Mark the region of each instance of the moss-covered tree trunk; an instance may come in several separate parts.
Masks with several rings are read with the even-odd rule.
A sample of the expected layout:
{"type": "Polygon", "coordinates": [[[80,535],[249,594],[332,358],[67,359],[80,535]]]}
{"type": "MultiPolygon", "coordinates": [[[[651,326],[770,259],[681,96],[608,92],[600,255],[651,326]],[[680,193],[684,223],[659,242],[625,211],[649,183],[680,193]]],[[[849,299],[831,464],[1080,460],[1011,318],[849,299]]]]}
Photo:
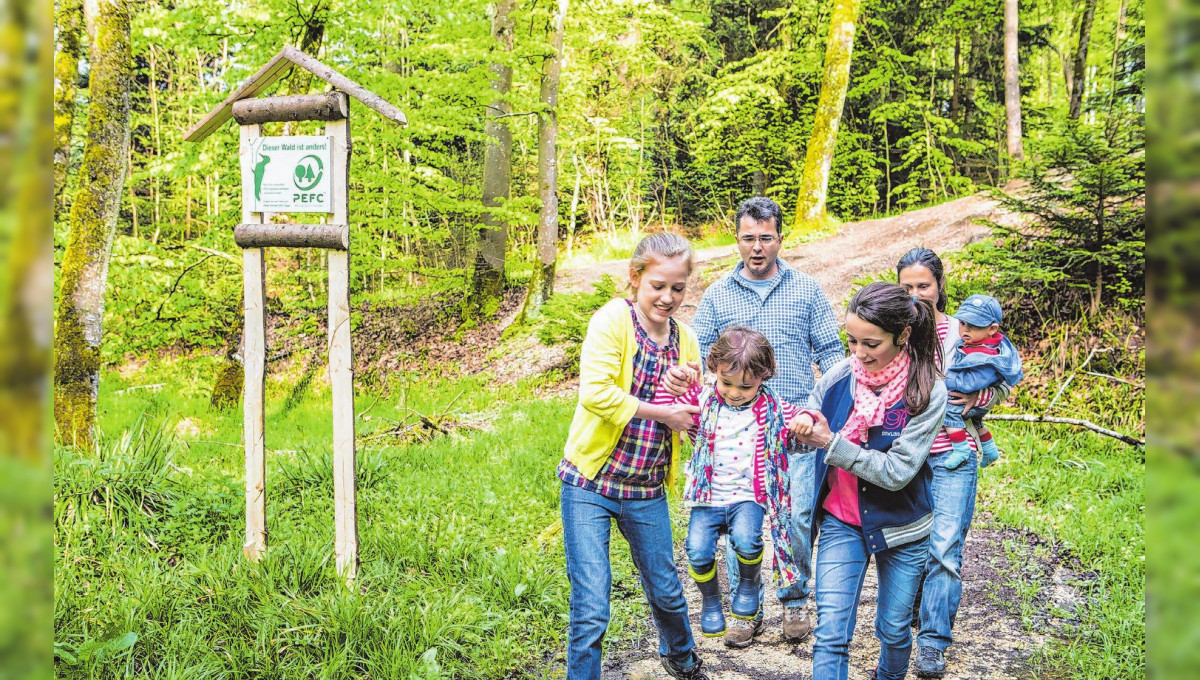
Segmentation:
{"type": "Polygon", "coordinates": [[[227,409],[236,407],[240,401],[244,379],[244,365],[242,359],[244,336],[244,298],[240,297],[235,309],[233,322],[225,338],[226,348],[223,362],[217,373],[209,403],[216,409],[227,409]]]}
{"type": "MultiPolygon", "coordinates": [[[[44,161],[45,149],[53,142],[51,81],[40,76],[51,68],[51,49],[38,49],[35,64],[14,57],[11,69],[28,73],[13,89],[15,100],[35,102],[30,115],[17,118],[13,130],[14,171],[2,187],[14,200],[2,209],[15,208],[22,218],[13,222],[14,230],[8,243],[0,242],[0,454],[30,461],[42,461],[47,442],[46,412],[51,361],[51,310],[44,302],[53,295],[53,260],[50,204],[46,199],[52,190],[52,172],[44,161]]],[[[17,46],[33,34],[48,43],[53,33],[49,16],[32,12],[18,13],[9,29],[18,37],[17,46]]]]}
{"type": "Polygon", "coordinates": [[[1018,0],[1005,0],[1004,13],[1004,54],[1006,129],[1008,154],[1012,159],[1019,160],[1024,158],[1022,138],[1022,128],[1019,77],[1018,31],[1019,24],[1018,9],[1018,0]]]}
{"type": "Polygon", "coordinates": [[[543,304],[553,293],[556,264],[559,220],[557,138],[557,116],[559,84],[568,0],[558,0],[552,39],[552,53],[544,57],[539,100],[544,109],[539,113],[538,136],[538,169],[540,197],[542,203],[539,216],[538,243],[539,266],[531,280],[522,316],[535,315],[543,304]]]}
{"type": "Polygon", "coordinates": [[[1083,97],[1086,86],[1086,65],[1090,39],[1090,35],[1096,7],[1096,0],[1088,0],[1081,18],[1078,44],[1075,52],[1073,66],[1073,76],[1070,80],[1071,84],[1069,107],[1069,118],[1078,119],[1082,112],[1083,97]]]}
{"type": "Polygon", "coordinates": [[[89,105],[83,158],[79,171],[79,187],[70,210],[68,243],[60,268],[60,296],[56,304],[54,344],[54,415],[60,441],[86,448],[93,447],[100,362],[103,314],[109,262],[126,169],[129,144],[131,67],[130,12],[127,0],[98,0],[85,4],[89,23],[95,26],[90,55],[89,105]]]}
{"type": "Polygon", "coordinates": [[[824,76],[811,136],[807,148],[796,212],[796,231],[806,230],[822,222],[825,217],[828,185],[838,129],[847,91],[856,25],[862,0],[835,0],[824,62],[824,76]]]}
{"type": "Polygon", "coordinates": [[[56,206],[65,184],[69,168],[71,132],[73,126],[78,73],[78,63],[81,52],[81,33],[83,22],[82,0],[61,0],[55,15],[55,22],[59,37],[58,48],[54,58],[53,129],[54,140],[53,165],[53,188],[56,206]]]}
{"type": "Polygon", "coordinates": [[[496,43],[493,49],[503,52],[490,65],[494,98],[487,110],[489,114],[485,129],[488,138],[484,159],[482,200],[484,211],[472,276],[472,291],[466,306],[467,315],[472,319],[493,314],[498,308],[505,281],[505,254],[507,242],[507,221],[496,211],[510,196],[512,134],[505,116],[511,113],[511,105],[507,99],[512,80],[512,70],[509,60],[513,48],[514,28],[510,16],[516,0],[502,0],[491,7],[492,21],[492,35],[496,43]]]}

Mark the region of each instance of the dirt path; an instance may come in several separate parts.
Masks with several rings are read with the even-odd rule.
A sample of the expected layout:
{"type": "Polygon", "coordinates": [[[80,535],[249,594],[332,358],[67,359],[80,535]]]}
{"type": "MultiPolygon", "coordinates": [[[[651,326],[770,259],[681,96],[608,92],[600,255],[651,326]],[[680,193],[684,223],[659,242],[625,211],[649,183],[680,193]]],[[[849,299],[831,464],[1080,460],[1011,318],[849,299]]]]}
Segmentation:
{"type": "MultiPolygon", "coordinates": [[[[958,250],[990,232],[976,221],[982,218],[1003,222],[1012,217],[997,208],[995,200],[977,195],[888,218],[846,224],[834,236],[780,253],[791,265],[817,278],[840,316],[855,278],[889,269],[910,248],[923,245],[940,253],[958,250]]],[[[1016,597],[1006,575],[1014,569],[1002,539],[1017,534],[986,527],[986,508],[982,507],[965,549],[963,599],[955,629],[956,641],[948,654],[948,678],[1011,679],[1029,677],[1029,658],[1045,639],[1028,632],[1016,605],[1016,597]]],[[[811,638],[797,645],[782,641],[779,602],[770,594],[767,599],[766,628],[753,646],[743,650],[727,650],[719,639],[697,638],[698,648],[714,680],[811,678],[811,638]]],[[[637,680],[665,677],[657,658],[657,636],[648,617],[631,640],[608,650],[604,676],[605,680],[637,680]]],[[[865,678],[877,659],[878,643],[874,636],[875,574],[872,566],[864,586],[851,653],[851,678],[865,678]]],[[[737,262],[732,245],[697,251],[697,275],[693,277],[680,318],[689,321],[704,289],[737,262]]],[[[627,260],[618,260],[560,272],[558,289],[582,289],[606,273],[622,281],[627,274],[627,260]]],[[[687,574],[685,558],[677,544],[677,560],[687,596],[694,630],[699,630],[699,595],[687,574]]],[[[1062,582],[1053,563],[1043,561],[1031,567],[1062,582]]],[[[613,590],[641,599],[636,582],[613,590]]],[[[1028,570],[1037,559],[1027,555],[1020,568],[1028,570]]],[[[1076,595],[1068,588],[1062,599],[1069,604],[1076,595]]],[[[1017,536],[1018,545],[1037,538],[1017,536]]],[[[809,609],[815,620],[815,610],[810,600],[809,609]]]]}

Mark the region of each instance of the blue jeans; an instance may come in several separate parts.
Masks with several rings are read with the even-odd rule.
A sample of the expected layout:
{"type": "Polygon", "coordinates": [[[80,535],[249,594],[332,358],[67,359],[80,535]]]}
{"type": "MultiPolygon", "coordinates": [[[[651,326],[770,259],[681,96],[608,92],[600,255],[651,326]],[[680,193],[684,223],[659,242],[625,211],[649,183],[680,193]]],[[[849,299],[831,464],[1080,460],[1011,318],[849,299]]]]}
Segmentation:
{"type": "MultiPolygon", "coordinates": [[[[813,498],[815,487],[813,466],[815,457],[813,453],[788,454],[791,506],[791,516],[788,528],[797,564],[797,581],[789,586],[777,588],[776,595],[785,608],[802,608],[810,592],[809,582],[812,574],[812,550],[810,534],[811,529],[813,498]]],[[[737,563],[732,546],[726,545],[726,562],[731,592],[736,589],[739,580],[737,563]]],[[[762,610],[763,595],[760,589],[760,613],[762,610]]],[[[767,583],[764,577],[763,590],[767,583]]]]}
{"type": "Polygon", "coordinates": [[[611,569],[609,549],[612,520],[629,543],[630,551],[659,633],[659,654],[675,659],[690,654],[694,644],[688,617],[687,604],[674,562],[672,537],[666,496],[648,500],[612,499],[564,482],[561,488],[561,506],[567,575],[570,584],[569,627],[566,676],[568,680],[598,680],[601,676],[601,646],[610,618],[611,569]]]}
{"type": "Polygon", "coordinates": [[[947,454],[930,456],[929,463],[933,473],[931,488],[934,517],[930,538],[921,599],[920,627],[917,639],[918,646],[944,650],[952,644],[952,631],[962,594],[961,566],[964,544],[974,513],[978,472],[976,454],[973,450],[970,457],[963,465],[948,470],[941,464],[947,454]]]}
{"type": "Polygon", "coordinates": [[[712,569],[716,555],[716,544],[719,535],[724,534],[729,537],[727,543],[732,545],[732,549],[744,559],[751,560],[758,557],[763,549],[762,531],[764,515],[764,509],[752,500],[719,507],[699,506],[691,508],[686,543],[686,550],[690,565],[696,573],[705,574],[712,569]]]}
{"type": "Polygon", "coordinates": [[[982,427],[983,418],[988,412],[988,410],[980,407],[973,407],[965,412],[963,410],[963,405],[947,402],[947,406],[944,418],[943,425],[945,427],[962,429],[965,428],[965,420],[971,420],[977,429],[982,427]]]}
{"type": "MultiPolygon", "coordinates": [[[[815,596],[817,611],[817,624],[813,649],[813,677],[822,680],[846,680],[849,667],[849,646],[854,632],[860,593],[871,557],[861,528],[845,523],[826,512],[821,522],[816,563],[815,596]]],[[[927,538],[874,553],[879,584],[875,628],[881,647],[877,668],[879,680],[902,680],[907,673],[912,646],[910,626],[912,610],[928,550],[927,538]]]]}

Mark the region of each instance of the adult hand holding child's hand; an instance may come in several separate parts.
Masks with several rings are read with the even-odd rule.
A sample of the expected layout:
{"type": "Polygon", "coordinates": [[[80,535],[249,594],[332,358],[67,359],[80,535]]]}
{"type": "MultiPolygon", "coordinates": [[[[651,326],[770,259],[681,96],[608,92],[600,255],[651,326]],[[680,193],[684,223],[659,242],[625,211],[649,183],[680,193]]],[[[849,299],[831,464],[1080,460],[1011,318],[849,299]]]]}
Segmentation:
{"type": "Polygon", "coordinates": [[[787,425],[793,436],[806,436],[812,433],[815,420],[808,411],[798,413],[787,425]]]}
{"type": "Polygon", "coordinates": [[[698,363],[689,361],[686,366],[678,365],[669,367],[663,379],[663,385],[670,394],[677,397],[682,395],[689,389],[692,384],[699,382],[700,378],[700,368],[698,363]]]}
{"type": "Polygon", "coordinates": [[[661,421],[674,431],[681,432],[688,431],[695,423],[695,416],[700,413],[701,408],[697,405],[687,404],[674,404],[665,407],[667,411],[666,415],[661,421]]]}
{"type": "Polygon", "coordinates": [[[809,412],[816,416],[816,419],[812,426],[810,431],[806,434],[793,431],[797,440],[806,445],[816,449],[822,449],[827,448],[832,440],[833,434],[829,427],[828,421],[821,412],[809,412]]]}

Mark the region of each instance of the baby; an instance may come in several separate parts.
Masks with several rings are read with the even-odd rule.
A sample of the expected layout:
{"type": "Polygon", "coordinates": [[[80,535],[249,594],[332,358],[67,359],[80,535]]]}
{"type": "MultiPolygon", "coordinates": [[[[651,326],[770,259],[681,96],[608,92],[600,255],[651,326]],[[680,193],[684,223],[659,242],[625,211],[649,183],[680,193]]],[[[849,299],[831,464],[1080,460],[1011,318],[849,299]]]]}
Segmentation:
{"type": "MultiPolygon", "coordinates": [[[[1016,348],[999,330],[1003,314],[1000,304],[993,296],[978,294],[967,297],[954,316],[959,321],[960,337],[949,358],[945,381],[947,390],[971,393],[995,386],[1002,382],[1014,387],[1023,377],[1021,358],[1016,348]]],[[[948,403],[944,421],[944,427],[953,446],[943,464],[948,469],[957,468],[971,456],[971,450],[965,427],[965,420],[970,419],[977,429],[982,450],[980,465],[987,466],[999,457],[999,451],[990,432],[983,424],[983,417],[989,409],[977,406],[965,411],[962,404],[948,403]]]]}

